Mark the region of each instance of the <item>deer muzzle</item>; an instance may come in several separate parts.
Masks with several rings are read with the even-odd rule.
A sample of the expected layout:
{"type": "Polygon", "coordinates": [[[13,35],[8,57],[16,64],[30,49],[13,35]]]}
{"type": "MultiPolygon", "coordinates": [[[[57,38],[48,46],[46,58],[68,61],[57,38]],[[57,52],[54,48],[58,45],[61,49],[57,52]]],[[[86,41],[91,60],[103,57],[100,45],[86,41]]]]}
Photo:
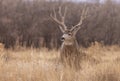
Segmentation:
{"type": "Polygon", "coordinates": [[[63,37],[61,37],[61,41],[64,41],[66,39],[63,37]]]}

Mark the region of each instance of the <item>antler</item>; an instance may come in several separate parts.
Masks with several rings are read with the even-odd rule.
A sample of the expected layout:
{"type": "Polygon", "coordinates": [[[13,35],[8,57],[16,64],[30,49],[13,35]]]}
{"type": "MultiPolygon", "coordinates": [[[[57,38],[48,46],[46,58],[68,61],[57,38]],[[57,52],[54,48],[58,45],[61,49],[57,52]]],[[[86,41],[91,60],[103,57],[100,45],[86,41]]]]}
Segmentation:
{"type": "Polygon", "coordinates": [[[88,9],[86,8],[85,7],[82,11],[80,18],[80,20],[77,25],[73,26],[71,30],[72,31],[74,31],[75,29],[76,32],[80,29],[83,22],[86,18],[87,17],[88,9]]]}
{"type": "Polygon", "coordinates": [[[67,26],[65,24],[65,19],[67,8],[65,6],[65,10],[63,14],[62,13],[61,7],[59,7],[59,9],[58,13],[61,19],[62,20],[58,20],[56,14],[55,9],[53,9],[53,14],[50,15],[53,20],[58,24],[59,24],[60,29],[64,32],[67,28],[67,26]]]}

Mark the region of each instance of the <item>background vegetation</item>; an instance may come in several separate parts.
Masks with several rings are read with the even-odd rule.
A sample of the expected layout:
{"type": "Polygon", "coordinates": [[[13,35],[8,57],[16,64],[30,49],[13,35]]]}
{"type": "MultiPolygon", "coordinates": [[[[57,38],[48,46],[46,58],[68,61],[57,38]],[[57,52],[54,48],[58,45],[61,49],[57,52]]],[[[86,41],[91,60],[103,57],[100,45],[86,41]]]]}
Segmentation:
{"type": "MultiPolygon", "coordinates": [[[[84,6],[82,5],[86,2],[74,2],[62,0],[51,0],[49,1],[41,0],[0,0],[0,42],[4,43],[6,48],[13,47],[13,49],[15,45],[18,44],[22,46],[28,46],[41,47],[54,48],[54,47],[58,48],[60,45],[60,36],[62,35],[59,29],[57,24],[52,21],[49,15],[52,13],[52,9],[54,8],[58,9],[58,6],[62,6],[64,8],[66,5],[68,8],[68,10],[66,19],[66,23],[69,28],[77,23],[78,23],[81,12],[84,6]]],[[[84,22],[82,29],[78,32],[77,36],[77,40],[78,40],[80,45],[87,47],[93,42],[96,41],[101,42],[106,45],[120,44],[120,31],[119,33],[120,27],[120,4],[115,2],[114,0],[107,0],[103,3],[100,3],[100,0],[90,0],[93,2],[88,3],[87,1],[86,3],[89,8],[89,14],[87,18],[84,22]]]]}

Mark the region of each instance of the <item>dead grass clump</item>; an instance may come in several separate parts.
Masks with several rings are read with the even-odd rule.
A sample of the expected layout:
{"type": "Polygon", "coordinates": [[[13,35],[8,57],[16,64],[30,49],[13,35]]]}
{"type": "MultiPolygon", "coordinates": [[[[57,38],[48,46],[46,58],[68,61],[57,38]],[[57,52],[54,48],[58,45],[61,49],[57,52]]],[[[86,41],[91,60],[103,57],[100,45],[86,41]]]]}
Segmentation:
{"type": "Polygon", "coordinates": [[[111,45],[113,46],[106,46],[106,48],[107,50],[119,52],[120,50],[120,46],[116,45],[111,45]]]}
{"type": "Polygon", "coordinates": [[[5,52],[4,54],[4,44],[0,43],[0,59],[4,56],[5,52]]]}
{"type": "Polygon", "coordinates": [[[105,51],[105,46],[101,43],[97,42],[93,42],[95,43],[92,43],[90,47],[88,48],[86,52],[88,52],[86,53],[92,55],[95,54],[99,54],[97,53],[102,54],[103,54],[103,51],[105,51]]]}
{"type": "Polygon", "coordinates": [[[87,71],[88,71],[88,75],[86,72],[86,76],[84,76],[85,80],[83,81],[120,81],[120,64],[110,63],[102,63],[100,64],[95,66],[90,69],[86,70],[87,71]]]}

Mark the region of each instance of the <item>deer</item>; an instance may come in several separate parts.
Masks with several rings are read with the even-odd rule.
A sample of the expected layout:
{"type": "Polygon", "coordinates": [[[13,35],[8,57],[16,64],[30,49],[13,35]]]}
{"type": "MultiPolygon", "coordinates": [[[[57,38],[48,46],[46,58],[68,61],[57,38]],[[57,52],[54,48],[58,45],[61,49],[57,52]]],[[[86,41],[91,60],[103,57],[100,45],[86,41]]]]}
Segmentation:
{"type": "Polygon", "coordinates": [[[68,29],[67,25],[65,23],[65,19],[67,11],[67,7],[65,7],[64,12],[63,14],[62,12],[62,8],[61,5],[58,9],[58,12],[54,11],[56,10],[54,8],[53,11],[50,15],[51,18],[54,22],[58,24],[58,26],[63,34],[61,38],[62,44],[60,50],[60,58],[61,62],[65,65],[67,65],[71,67],[80,68],[80,62],[81,58],[85,55],[79,51],[79,47],[76,37],[77,32],[81,29],[81,25],[82,25],[84,20],[86,19],[87,15],[87,11],[88,9],[84,7],[84,10],[83,8],[80,18],[80,22],[79,20],[78,24],[75,25],[68,29]],[[58,13],[59,19],[57,16],[58,13]]]}

